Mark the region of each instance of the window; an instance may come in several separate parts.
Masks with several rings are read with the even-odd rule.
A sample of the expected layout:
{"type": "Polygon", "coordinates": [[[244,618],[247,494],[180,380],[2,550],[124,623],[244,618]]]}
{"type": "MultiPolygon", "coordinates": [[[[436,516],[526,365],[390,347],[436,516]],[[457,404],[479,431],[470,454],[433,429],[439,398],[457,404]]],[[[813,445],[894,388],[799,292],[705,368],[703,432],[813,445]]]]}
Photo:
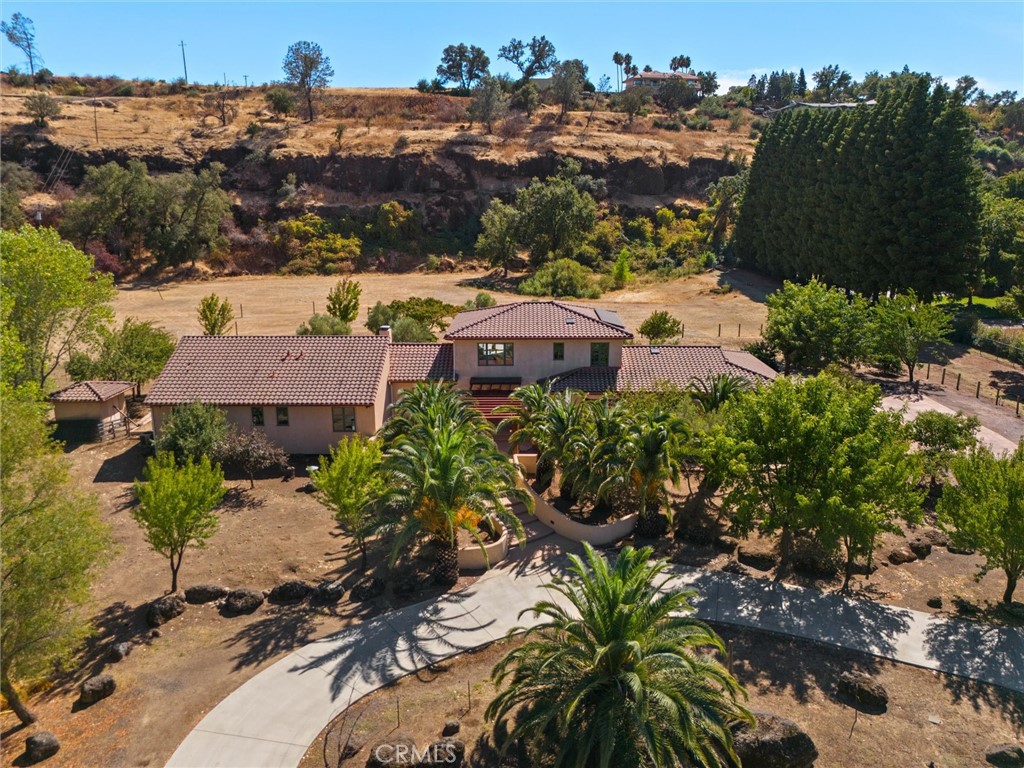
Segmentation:
{"type": "Polygon", "coordinates": [[[333,432],[356,432],[356,421],[355,408],[351,407],[333,407],[332,412],[333,432]]]}
{"type": "Polygon", "coordinates": [[[252,425],[261,427],[264,426],[264,411],[263,407],[251,407],[251,417],[252,425]]]}
{"type": "Polygon", "coordinates": [[[605,342],[596,342],[591,344],[591,366],[609,366],[609,343],[605,342]]]}
{"type": "Polygon", "coordinates": [[[558,361],[563,361],[565,358],[565,346],[563,342],[554,342],[553,345],[553,360],[558,361]]]}
{"type": "Polygon", "coordinates": [[[478,343],[478,366],[510,366],[514,365],[514,345],[511,343],[478,343]]]}
{"type": "Polygon", "coordinates": [[[287,407],[279,406],[276,409],[276,421],[278,426],[289,426],[289,413],[287,407]]]}

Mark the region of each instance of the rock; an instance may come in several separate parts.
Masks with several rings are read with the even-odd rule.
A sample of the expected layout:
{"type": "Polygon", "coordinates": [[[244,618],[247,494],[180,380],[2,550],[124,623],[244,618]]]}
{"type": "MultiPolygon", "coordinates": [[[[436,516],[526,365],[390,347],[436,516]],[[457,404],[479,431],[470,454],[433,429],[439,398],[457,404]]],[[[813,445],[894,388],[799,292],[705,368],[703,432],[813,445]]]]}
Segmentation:
{"type": "Polygon", "coordinates": [[[350,598],[356,602],[364,602],[375,598],[381,595],[385,590],[385,586],[384,581],[376,577],[365,577],[356,583],[350,593],[350,598]]]}
{"type": "Polygon", "coordinates": [[[306,599],[313,592],[313,585],[303,580],[288,580],[277,585],[268,593],[268,600],[273,603],[296,603],[306,599]]]}
{"type": "Polygon", "coordinates": [[[918,536],[908,541],[907,546],[919,559],[924,559],[931,554],[932,549],[932,545],[927,539],[922,536],[918,536]]]}
{"type": "Polygon", "coordinates": [[[375,743],[371,746],[365,768],[393,768],[397,766],[414,766],[419,761],[413,758],[417,750],[415,738],[408,734],[400,733],[375,743]]]}
{"type": "Polygon", "coordinates": [[[1014,601],[1010,604],[1000,603],[1000,609],[1005,615],[1013,619],[1024,621],[1024,603],[1014,601]]]}
{"type": "Polygon", "coordinates": [[[959,555],[972,555],[976,552],[973,549],[960,547],[951,544],[947,546],[947,551],[952,554],[959,555]]]}
{"type": "Polygon", "coordinates": [[[737,548],[740,542],[734,537],[726,535],[721,535],[716,538],[714,545],[719,550],[730,553],[734,552],[737,548]]]}
{"type": "Polygon", "coordinates": [[[80,694],[79,703],[86,705],[93,704],[113,694],[116,689],[116,683],[113,677],[108,674],[101,674],[92,677],[83,682],[80,687],[80,694]]]}
{"type": "Polygon", "coordinates": [[[752,728],[743,723],[734,730],[734,748],[744,768],[811,768],[819,755],[812,740],[795,722],[767,712],[752,710],[756,720],[756,726],[752,728]]]}
{"type": "Polygon", "coordinates": [[[224,603],[224,610],[232,614],[238,614],[251,613],[257,609],[264,601],[263,592],[255,590],[242,588],[231,591],[227,596],[224,603]]]}
{"type": "Polygon", "coordinates": [[[948,534],[941,530],[933,528],[927,528],[919,531],[919,536],[927,541],[934,547],[948,547],[950,542],[948,534]]]}
{"type": "Polygon", "coordinates": [[[985,757],[987,762],[1001,768],[1021,768],[1024,764],[1024,750],[1020,747],[1013,744],[1005,743],[987,747],[985,757]]]}
{"type": "Polygon", "coordinates": [[[26,738],[25,753],[25,758],[28,763],[37,763],[55,755],[60,749],[60,744],[58,739],[52,732],[46,731],[41,731],[26,738]]]}
{"type": "Polygon", "coordinates": [[[749,567],[762,571],[767,571],[772,569],[776,564],[776,560],[775,556],[769,553],[751,551],[744,545],[738,547],[738,552],[737,557],[740,563],[749,567]]]}
{"type": "Polygon", "coordinates": [[[341,581],[333,581],[325,580],[317,584],[314,588],[311,594],[311,602],[319,604],[331,604],[339,602],[344,594],[345,590],[341,581]]]}
{"type": "Polygon", "coordinates": [[[890,552],[887,559],[891,564],[898,565],[909,563],[918,560],[918,556],[907,547],[901,547],[890,552]]]}
{"type": "Polygon", "coordinates": [[[449,720],[445,722],[441,735],[445,737],[453,736],[459,732],[461,728],[461,723],[457,720],[449,720]]]}
{"type": "Polygon", "coordinates": [[[941,609],[943,606],[943,601],[940,595],[928,598],[926,603],[928,607],[935,609],[941,609]]]}
{"type": "Polygon", "coordinates": [[[886,689],[871,676],[863,673],[847,671],[840,676],[837,685],[837,689],[840,694],[867,708],[874,710],[883,710],[887,708],[888,696],[886,689]]]}
{"type": "Polygon", "coordinates": [[[730,560],[721,569],[723,572],[737,575],[749,575],[746,568],[742,564],[735,560],[730,560]]]}
{"type": "Polygon", "coordinates": [[[149,633],[148,637],[151,639],[156,639],[162,637],[162,632],[158,629],[152,629],[149,633]]]}
{"type": "Polygon", "coordinates": [[[120,642],[111,646],[108,652],[107,657],[110,662],[116,663],[122,660],[130,654],[133,647],[132,643],[128,642],[120,642]]]}
{"type": "Polygon", "coordinates": [[[147,624],[152,627],[158,627],[183,613],[185,609],[185,601],[182,595],[175,593],[154,600],[149,606],[146,615],[147,624]]]}
{"type": "Polygon", "coordinates": [[[224,586],[213,584],[202,584],[189,587],[185,589],[185,598],[188,603],[193,604],[203,604],[215,601],[223,598],[228,595],[229,590],[224,586]]]}
{"type": "Polygon", "coordinates": [[[419,765],[423,767],[440,765],[458,768],[464,765],[466,749],[465,743],[461,739],[445,738],[429,745],[422,757],[419,765]]]}

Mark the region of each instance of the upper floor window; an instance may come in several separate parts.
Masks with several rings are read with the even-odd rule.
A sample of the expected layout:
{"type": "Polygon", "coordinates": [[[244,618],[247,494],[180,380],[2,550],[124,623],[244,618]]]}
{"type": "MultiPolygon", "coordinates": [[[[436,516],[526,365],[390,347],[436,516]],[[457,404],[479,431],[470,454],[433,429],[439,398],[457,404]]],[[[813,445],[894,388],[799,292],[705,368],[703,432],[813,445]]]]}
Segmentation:
{"type": "Polygon", "coordinates": [[[591,366],[609,366],[609,343],[605,342],[595,342],[591,344],[591,366]]]}
{"type": "Polygon", "coordinates": [[[356,416],[354,407],[332,407],[332,424],[334,432],[356,432],[356,416]]]}
{"type": "Polygon", "coordinates": [[[553,342],[553,360],[558,361],[564,361],[565,357],[565,346],[564,342],[553,342]]]}
{"type": "Polygon", "coordinates": [[[251,407],[251,419],[252,425],[261,427],[264,426],[264,411],[263,407],[251,407]]]}
{"type": "Polygon", "coordinates": [[[489,343],[478,343],[478,366],[510,366],[514,365],[514,345],[511,343],[503,343],[499,342],[495,343],[487,342],[489,343]]]}

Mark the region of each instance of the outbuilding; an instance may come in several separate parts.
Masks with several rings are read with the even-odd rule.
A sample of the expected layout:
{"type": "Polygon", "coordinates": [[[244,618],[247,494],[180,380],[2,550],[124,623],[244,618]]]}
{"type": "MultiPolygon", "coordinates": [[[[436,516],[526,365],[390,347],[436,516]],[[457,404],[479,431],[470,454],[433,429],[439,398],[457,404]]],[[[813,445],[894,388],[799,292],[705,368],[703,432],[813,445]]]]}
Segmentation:
{"type": "Polygon", "coordinates": [[[82,381],[53,393],[49,399],[53,406],[57,428],[55,435],[58,439],[74,442],[95,442],[128,433],[130,424],[127,414],[126,396],[133,390],[133,383],[122,381],[82,381]]]}

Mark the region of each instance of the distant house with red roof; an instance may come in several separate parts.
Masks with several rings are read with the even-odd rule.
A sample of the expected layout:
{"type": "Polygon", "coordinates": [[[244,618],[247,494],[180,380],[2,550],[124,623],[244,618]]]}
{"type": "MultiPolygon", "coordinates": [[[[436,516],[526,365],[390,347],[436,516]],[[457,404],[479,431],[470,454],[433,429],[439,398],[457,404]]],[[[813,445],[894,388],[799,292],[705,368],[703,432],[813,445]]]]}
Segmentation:
{"type": "Polygon", "coordinates": [[[388,406],[419,381],[450,381],[473,394],[485,415],[508,398],[516,386],[547,381],[555,390],[576,389],[595,395],[607,391],[646,390],[667,382],[684,388],[692,379],[725,372],[755,381],[771,379],[775,372],[747,353],[727,351],[717,347],[631,345],[634,337],[615,311],[558,301],[526,301],[458,312],[441,342],[425,344],[394,343],[387,325],[375,336],[204,336],[183,338],[147,396],[157,434],[174,406],[197,401],[220,406],[237,427],[261,430],[291,454],[318,454],[350,434],[374,434],[384,422],[388,406]]]}
{"type": "Polygon", "coordinates": [[[625,79],[624,86],[626,90],[637,87],[650,87],[656,90],[667,82],[679,80],[689,83],[695,88],[699,88],[700,78],[692,72],[669,72],[649,71],[636,74],[625,79]]]}

